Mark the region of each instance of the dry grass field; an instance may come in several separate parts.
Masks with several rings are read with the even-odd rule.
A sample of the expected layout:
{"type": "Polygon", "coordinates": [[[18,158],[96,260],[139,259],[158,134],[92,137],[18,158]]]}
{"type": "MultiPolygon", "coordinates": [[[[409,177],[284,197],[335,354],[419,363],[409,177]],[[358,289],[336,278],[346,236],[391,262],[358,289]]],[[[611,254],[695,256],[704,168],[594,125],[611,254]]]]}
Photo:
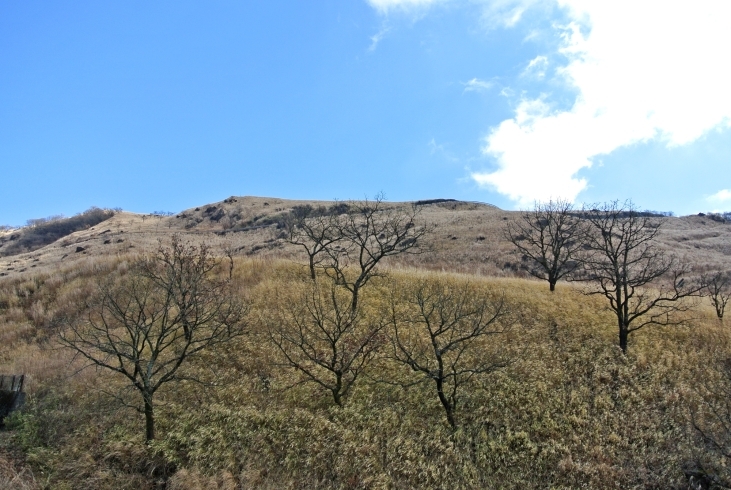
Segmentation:
{"type": "MultiPolygon", "coordinates": [[[[731,335],[705,298],[695,301],[682,326],[650,326],[632,335],[626,356],[617,345],[616,320],[601,297],[584,295],[584,285],[561,283],[553,294],[544,282],[526,279],[502,230],[517,214],[483,204],[451,201],[419,205],[419,218],[433,227],[420,254],[388,257],[380,275],[362,289],[360,322],[353,329],[353,339],[377,324],[376,349],[340,407],[326,388],[310,381],[291,365],[272,341],[281,328],[293,328],[312,287],[301,250],[287,242],[279,223],[294,206],[334,204],[268,198],[234,197],[167,217],[119,212],[109,219],[31,252],[0,257],[0,373],[26,373],[28,400],[23,410],[10,417],[0,435],[0,487],[25,489],[124,488],[213,489],[272,488],[725,488],[731,481],[731,429],[726,425],[731,391],[731,335]],[[124,278],[135,258],[155,252],[159,241],[167,245],[173,232],[189,243],[207,243],[222,260],[214,274],[230,281],[247,310],[244,335],[195,357],[184,367],[182,381],[166,385],[157,396],[157,438],[150,444],[144,443],[144,416],[114,397],[139,402],[125,380],[111,371],[90,367],[58,342],[60,330],[85,316],[85,304],[104,280],[124,278]],[[410,334],[424,339],[418,318],[418,290],[426,286],[503,305],[494,333],[478,339],[459,361],[469,366],[487,358],[502,360],[496,369],[466,378],[456,396],[456,430],[449,425],[432,381],[397,361],[391,342],[393,324],[400,322],[410,334]],[[230,273],[226,249],[233,255],[233,269],[230,273]]],[[[695,265],[696,270],[731,269],[731,224],[696,216],[667,219],[657,242],[695,265]]],[[[4,243],[18,230],[2,231],[4,243]]]]}

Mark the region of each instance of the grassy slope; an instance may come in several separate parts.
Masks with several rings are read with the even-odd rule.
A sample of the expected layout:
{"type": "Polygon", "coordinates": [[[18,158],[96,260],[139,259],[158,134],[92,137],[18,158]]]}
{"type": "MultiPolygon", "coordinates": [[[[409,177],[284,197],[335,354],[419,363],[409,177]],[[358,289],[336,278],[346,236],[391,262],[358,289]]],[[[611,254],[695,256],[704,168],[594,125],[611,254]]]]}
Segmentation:
{"type": "MultiPolygon", "coordinates": [[[[276,224],[258,227],[257,223],[274,223],[296,205],[331,206],[334,202],[300,201],[254,197],[232,197],[223,201],[186,210],[171,217],[166,217],[119,212],[102,224],[78,231],[36,251],[0,258],[0,279],[12,279],[25,274],[50,273],[61,267],[82,267],[90,260],[104,260],[107,256],[154,249],[159,239],[168,240],[171,233],[180,233],[190,240],[204,240],[216,248],[229,247],[242,257],[283,258],[297,258],[298,249],[287,244],[276,224]],[[78,246],[85,249],[81,252],[75,252],[78,246]]],[[[422,219],[436,227],[429,237],[430,253],[398,258],[391,265],[460,272],[497,277],[512,277],[521,274],[519,267],[520,258],[513,253],[513,246],[502,237],[506,222],[517,217],[518,212],[501,210],[488,205],[460,202],[446,202],[420,206],[422,219]]],[[[659,245],[697,265],[731,270],[731,223],[720,223],[706,217],[668,218],[659,235],[659,245]]],[[[409,206],[410,202],[392,204],[409,206]]]]}
{"type": "MultiPolygon", "coordinates": [[[[631,336],[629,353],[625,358],[616,346],[614,321],[599,298],[583,296],[579,289],[562,284],[553,295],[542,282],[406,270],[392,272],[395,289],[406,296],[419,279],[457,283],[468,281],[478,290],[506,295],[515,325],[508,335],[491,338],[476,355],[497,350],[514,360],[508,367],[477,379],[462,395],[458,414],[462,427],[454,434],[447,425],[431,385],[421,384],[406,389],[379,382],[385,379],[410,381],[411,373],[383,358],[374,366],[342,408],[333,407],[328,395],[277,364],[279,358],[266,339],[266,322],[307,276],[301,268],[288,261],[238,258],[234,280],[252,304],[251,333],[245,338],[199,360],[190,370],[214,385],[180,384],[163,392],[159,406],[159,439],[151,449],[142,444],[143,417],[101,393],[124,388],[120,380],[106,372],[90,370],[75,374],[78,364],[55,343],[55,332],[92,290],[94,279],[125,267],[126,254],[79,263],[57,273],[7,278],[0,284],[0,372],[24,372],[30,377],[27,411],[11,420],[12,433],[3,433],[5,452],[0,452],[0,481],[33,488],[153,488],[156,482],[168,480],[168,488],[551,488],[687,488],[682,470],[700,458],[715,462],[689,425],[689,413],[701,405],[704,382],[717,375],[717,363],[731,355],[728,334],[702,305],[688,328],[649,328],[631,336]]],[[[392,294],[386,284],[373,283],[361,298],[374,316],[392,294]]]]}
{"type": "MultiPolygon", "coordinates": [[[[99,226],[79,231],[37,251],[6,257],[0,268],[0,373],[27,373],[30,398],[26,413],[15,421],[15,431],[0,433],[0,486],[65,488],[145,488],[168,478],[172,488],[301,487],[537,487],[596,488],[633,487],[685,488],[683,469],[702,459],[709,468],[717,462],[689,425],[690,412],[701,414],[704,403],[724,403],[723,392],[714,397],[708,391],[722,386],[723,361],[731,356],[727,333],[703,303],[690,327],[645,329],[632,336],[627,358],[618,353],[614,323],[599,298],[587,297],[566,284],[551,296],[544,284],[515,278],[517,261],[500,230],[516,214],[472,203],[439,203],[421,207],[424,219],[436,225],[429,253],[399,259],[389,263],[401,291],[406,291],[429,270],[469,272],[470,276],[445,272],[432,276],[438,281],[470,281],[478,287],[505,293],[518,320],[510,334],[483,348],[508,351],[515,361],[507,368],[478,379],[460,402],[461,431],[452,435],[430,385],[419,385],[406,390],[377,382],[386,373],[394,379],[411,379],[410,374],[384,360],[372,369],[342,410],[333,408],[327,395],[307,384],[284,390],[299,378],[275,365],[278,358],[262,334],[269,312],[280,308],[273,290],[285,295],[300,279],[290,259],[298,257],[296,250],[283,242],[275,225],[256,228],[258,222],[274,222],[292,206],[317,203],[265,198],[232,198],[167,218],[119,213],[99,226]],[[150,250],[173,232],[237,251],[236,277],[243,294],[251,297],[256,312],[248,339],[201,360],[195,369],[218,382],[216,388],[187,385],[166,391],[159,413],[160,440],[152,450],[141,445],[142,418],[98,391],[123,386],[110,374],[89,369],[77,374],[75,361],[55,344],[55,336],[65,319],[73,318],[98,277],[119,269],[136,253],[150,250]]],[[[700,217],[669,219],[659,242],[697,265],[730,268],[731,226],[700,217]]],[[[367,303],[377,310],[390,293],[373,285],[367,303]]]]}

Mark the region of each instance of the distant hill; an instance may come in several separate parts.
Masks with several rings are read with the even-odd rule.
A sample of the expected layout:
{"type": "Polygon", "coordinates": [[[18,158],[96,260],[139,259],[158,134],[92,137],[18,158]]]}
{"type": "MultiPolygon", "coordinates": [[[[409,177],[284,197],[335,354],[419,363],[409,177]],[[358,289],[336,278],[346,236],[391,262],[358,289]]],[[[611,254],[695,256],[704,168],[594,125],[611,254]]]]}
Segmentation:
{"type": "Polygon", "coordinates": [[[28,226],[0,236],[0,256],[6,256],[15,255],[26,252],[31,252],[39,249],[77,231],[84,230],[110,218],[114,215],[114,211],[92,207],[86,211],[69,218],[59,217],[31,220],[28,226]]]}
{"type": "MultiPolygon", "coordinates": [[[[0,275],[11,275],[60,265],[86,257],[154,249],[160,239],[166,240],[172,233],[179,233],[192,240],[205,241],[220,249],[225,247],[245,256],[296,258],[300,252],[298,248],[286,242],[282,228],[285,218],[300,207],[328,208],[348,206],[343,201],[314,201],[245,196],[233,196],[221,201],[197,206],[169,216],[165,213],[143,214],[116,212],[94,208],[71,218],[52,220],[17,230],[0,232],[0,275]]],[[[429,253],[398,258],[389,264],[396,267],[414,267],[495,276],[521,276],[520,259],[502,234],[507,222],[519,216],[520,212],[503,210],[489,204],[445,199],[426,199],[413,202],[393,202],[390,206],[418,206],[421,219],[434,225],[434,232],[428,237],[429,253]]],[[[722,215],[701,215],[681,217],[666,217],[659,238],[660,245],[702,268],[706,267],[731,269],[731,222],[722,215]]]]}

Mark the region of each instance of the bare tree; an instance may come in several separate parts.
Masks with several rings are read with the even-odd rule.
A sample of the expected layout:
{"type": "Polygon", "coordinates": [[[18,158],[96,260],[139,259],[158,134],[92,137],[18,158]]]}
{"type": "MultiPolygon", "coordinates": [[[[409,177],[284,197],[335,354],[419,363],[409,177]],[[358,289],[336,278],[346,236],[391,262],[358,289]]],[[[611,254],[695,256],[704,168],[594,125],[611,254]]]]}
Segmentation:
{"type": "Polygon", "coordinates": [[[588,293],[603,295],[609,302],[610,309],[616,314],[619,333],[619,346],[626,353],[629,334],[650,325],[676,325],[683,322],[674,315],[688,310],[693,306],[682,300],[700,294],[701,282],[690,281],[685,277],[690,271],[688,266],[679,262],[675,257],[666,255],[655,243],[662,221],[655,216],[638,211],[631,201],[621,203],[615,201],[594,206],[592,210],[584,211],[583,216],[590,225],[591,231],[584,240],[588,255],[584,260],[587,276],[597,286],[588,293]]]}
{"type": "Polygon", "coordinates": [[[509,327],[509,323],[504,321],[507,313],[507,308],[502,297],[493,299],[487,298],[469,284],[455,285],[432,281],[423,281],[409,300],[410,311],[399,314],[395,303],[393,308],[391,342],[393,359],[407,366],[420,376],[419,382],[432,382],[451,428],[457,428],[456,412],[460,390],[476,375],[487,373],[507,365],[508,358],[489,356],[481,343],[489,336],[504,333],[509,327]]]}
{"type": "Polygon", "coordinates": [[[718,272],[703,277],[702,281],[704,285],[704,292],[709,298],[716,311],[718,319],[722,321],[726,305],[731,297],[731,274],[722,272],[718,272]]]}
{"type": "Polygon", "coordinates": [[[352,296],[331,281],[312,282],[296,301],[284,300],[289,306],[277,312],[271,320],[270,338],[283,356],[285,366],[295,369],[304,377],[304,381],[315,383],[331,393],[335,403],[340,407],[364,369],[373,358],[380,343],[378,338],[385,325],[384,321],[365,317],[360,309],[354,313],[351,309],[352,296]]]}
{"type": "Polygon", "coordinates": [[[506,237],[529,262],[528,273],[537,278],[547,280],[551,291],[555,290],[556,282],[563,278],[568,278],[581,267],[578,258],[583,243],[582,238],[586,228],[574,211],[573,206],[569,201],[557,200],[546,203],[537,202],[532,211],[523,212],[519,220],[508,223],[505,233],[506,237]]]}
{"type": "Polygon", "coordinates": [[[135,263],[126,275],[99,284],[97,294],[87,303],[88,313],[83,319],[73,323],[60,335],[61,343],[75,351],[92,365],[111,370],[128,379],[129,385],[141,394],[143,409],[125,402],[145,414],[145,437],[148,442],[155,437],[154,395],[163,385],[185,379],[180,373],[180,368],[202,351],[242,334],[245,309],[233,296],[229,282],[216,280],[214,271],[219,262],[212,257],[208,245],[195,246],[183,244],[175,235],[169,248],[161,244],[156,254],[135,263]]]}
{"type": "Polygon", "coordinates": [[[316,281],[316,267],[320,262],[324,251],[332,247],[343,238],[339,231],[337,212],[339,208],[337,204],[334,209],[314,208],[308,205],[295,207],[290,214],[286,222],[287,238],[290,243],[300,246],[305,250],[308,256],[308,262],[311,279],[316,281]]]}
{"type": "Polygon", "coordinates": [[[385,257],[408,253],[418,253],[422,238],[431,230],[425,223],[419,222],[419,209],[415,205],[408,208],[387,206],[383,196],[379,194],[375,199],[349,203],[347,213],[340,217],[337,223],[337,233],[340,238],[336,246],[328,246],[324,248],[326,258],[321,265],[328,276],[351,293],[351,311],[357,311],[360,290],[374,277],[378,275],[376,268],[385,257]]]}
{"type": "Polygon", "coordinates": [[[231,242],[225,244],[222,248],[223,253],[227,257],[228,261],[228,273],[229,281],[233,279],[234,266],[235,264],[234,257],[237,251],[237,250],[231,242]]]}
{"type": "Polygon", "coordinates": [[[418,221],[419,207],[388,206],[380,193],[372,200],[340,202],[330,208],[301,206],[294,209],[287,223],[288,241],[301,247],[307,252],[311,279],[317,279],[316,269],[320,268],[328,276],[351,293],[351,311],[356,312],[361,288],[377,275],[376,267],[385,257],[406,253],[418,252],[423,237],[429,230],[429,226],[418,221]]]}

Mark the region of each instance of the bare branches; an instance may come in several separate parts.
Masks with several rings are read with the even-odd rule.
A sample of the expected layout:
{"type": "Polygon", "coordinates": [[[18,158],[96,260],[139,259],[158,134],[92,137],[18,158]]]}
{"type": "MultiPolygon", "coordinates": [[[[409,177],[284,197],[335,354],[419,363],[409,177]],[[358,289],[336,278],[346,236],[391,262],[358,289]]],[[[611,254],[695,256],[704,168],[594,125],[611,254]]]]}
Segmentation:
{"type": "Polygon", "coordinates": [[[359,376],[381,345],[380,335],[385,323],[379,320],[366,320],[359,301],[361,290],[372,278],[378,276],[377,266],[385,257],[418,251],[419,242],[428,230],[427,226],[417,222],[418,208],[412,206],[409,211],[401,207],[387,206],[381,194],[372,201],[339,203],[330,208],[301,207],[294,210],[288,225],[290,242],[301,246],[307,252],[312,283],[308,292],[290,302],[291,307],[281,313],[270,330],[270,337],[283,356],[284,364],[296,370],[307,380],[329,391],[337,405],[341,405],[359,376]],[[322,271],[326,280],[318,281],[317,268],[322,271]]]}
{"type": "Polygon", "coordinates": [[[283,310],[271,320],[270,338],[283,357],[285,365],[296,370],[308,381],[318,385],[331,393],[336,404],[341,405],[365,367],[369,364],[380,345],[379,338],[385,325],[383,321],[367,319],[359,310],[354,313],[351,309],[351,296],[331,282],[310,283],[297,300],[289,302],[289,308],[283,310]]]}
{"type": "Polygon", "coordinates": [[[555,290],[556,281],[564,278],[570,279],[572,274],[580,268],[579,256],[583,244],[582,240],[586,230],[584,223],[575,215],[572,204],[568,201],[559,200],[546,203],[536,203],[533,210],[522,214],[520,220],[508,223],[505,233],[506,238],[512,243],[529,263],[528,273],[537,278],[547,280],[551,291],[555,290]]]}
{"type": "Polygon", "coordinates": [[[378,275],[376,268],[385,257],[408,253],[418,253],[423,236],[429,231],[429,226],[418,221],[419,209],[415,206],[407,209],[387,205],[383,196],[379,193],[374,200],[341,202],[330,208],[301,207],[294,210],[287,226],[289,241],[302,247],[307,252],[311,279],[316,281],[318,267],[338,285],[351,292],[351,311],[356,312],[360,290],[374,277],[378,275]]]}
{"type": "Polygon", "coordinates": [[[385,257],[408,253],[418,253],[422,238],[429,232],[429,226],[418,221],[419,209],[414,205],[408,210],[386,206],[382,195],[377,195],[373,201],[351,202],[347,213],[338,220],[338,234],[342,238],[337,247],[327,247],[324,251],[328,259],[321,264],[326,274],[338,284],[351,292],[352,298],[351,309],[355,311],[358,304],[359,291],[373,277],[377,275],[376,267],[385,257]]]}
{"type": "Polygon", "coordinates": [[[397,312],[396,304],[393,305],[391,342],[393,359],[419,374],[424,381],[433,381],[441,404],[451,427],[456,428],[457,424],[455,412],[458,404],[458,392],[473,376],[490,372],[507,365],[508,359],[501,357],[492,357],[485,351],[477,352],[485,337],[506,332],[508,325],[503,321],[508,311],[502,297],[492,300],[483,296],[469,284],[459,285],[422,281],[408,300],[409,309],[405,312],[397,312]]]}
{"type": "MultiPolygon", "coordinates": [[[[385,257],[406,253],[419,253],[422,238],[431,230],[427,225],[419,222],[418,208],[387,206],[380,194],[372,201],[348,202],[342,214],[324,216],[310,210],[291,228],[292,234],[309,253],[311,278],[315,279],[310,292],[295,301],[285,314],[274,321],[271,331],[272,341],[282,354],[285,365],[295,369],[307,380],[329,391],[338,406],[381,345],[383,321],[365,322],[359,299],[361,289],[379,274],[377,267],[385,257]],[[319,267],[330,281],[316,281],[315,267],[319,267]]],[[[502,331],[497,321],[505,313],[502,300],[492,303],[476,297],[469,289],[447,290],[423,286],[411,305],[421,309],[404,319],[392,314],[394,358],[437,383],[439,396],[451,425],[456,427],[455,414],[459,387],[475,375],[496,369],[504,364],[503,360],[475,356],[471,349],[484,336],[502,331]],[[423,324],[432,337],[424,344],[415,341],[424,336],[423,324]],[[441,315],[443,320],[439,326],[436,318],[441,315]]]]}
{"type": "Polygon", "coordinates": [[[683,300],[700,294],[701,283],[685,278],[691,269],[673,257],[667,255],[653,244],[663,222],[638,211],[630,200],[622,204],[614,201],[584,212],[583,216],[590,225],[591,232],[586,235],[585,244],[587,254],[583,261],[588,279],[593,280],[595,287],[589,293],[604,295],[618,320],[620,346],[625,353],[629,334],[648,325],[671,325],[683,322],[674,315],[689,310],[691,306],[683,300]]]}
{"type": "Polygon", "coordinates": [[[323,252],[331,248],[344,237],[339,233],[338,212],[344,208],[336,204],[332,209],[314,208],[310,206],[297,206],[290,215],[286,223],[286,228],[289,242],[302,247],[307,253],[311,279],[316,281],[316,266],[320,264],[323,257],[323,252]]]}
{"type": "Polygon", "coordinates": [[[727,272],[716,272],[716,273],[702,277],[702,282],[704,285],[704,295],[708,296],[716,311],[718,319],[722,321],[726,306],[731,296],[731,275],[727,272]]]}
{"type": "Polygon", "coordinates": [[[154,395],[163,384],[179,380],[178,373],[182,364],[200,352],[243,333],[242,323],[245,307],[234,299],[228,283],[213,279],[212,272],[218,263],[211,256],[208,246],[195,247],[183,244],[176,235],[169,248],[161,245],[155,255],[141,260],[133,266],[129,276],[99,284],[97,293],[87,304],[88,312],[85,319],[71,324],[61,335],[61,343],[75,351],[91,364],[108,369],[125,377],[140,393],[143,399],[146,418],[146,437],[148,441],[154,438],[154,395]]]}

